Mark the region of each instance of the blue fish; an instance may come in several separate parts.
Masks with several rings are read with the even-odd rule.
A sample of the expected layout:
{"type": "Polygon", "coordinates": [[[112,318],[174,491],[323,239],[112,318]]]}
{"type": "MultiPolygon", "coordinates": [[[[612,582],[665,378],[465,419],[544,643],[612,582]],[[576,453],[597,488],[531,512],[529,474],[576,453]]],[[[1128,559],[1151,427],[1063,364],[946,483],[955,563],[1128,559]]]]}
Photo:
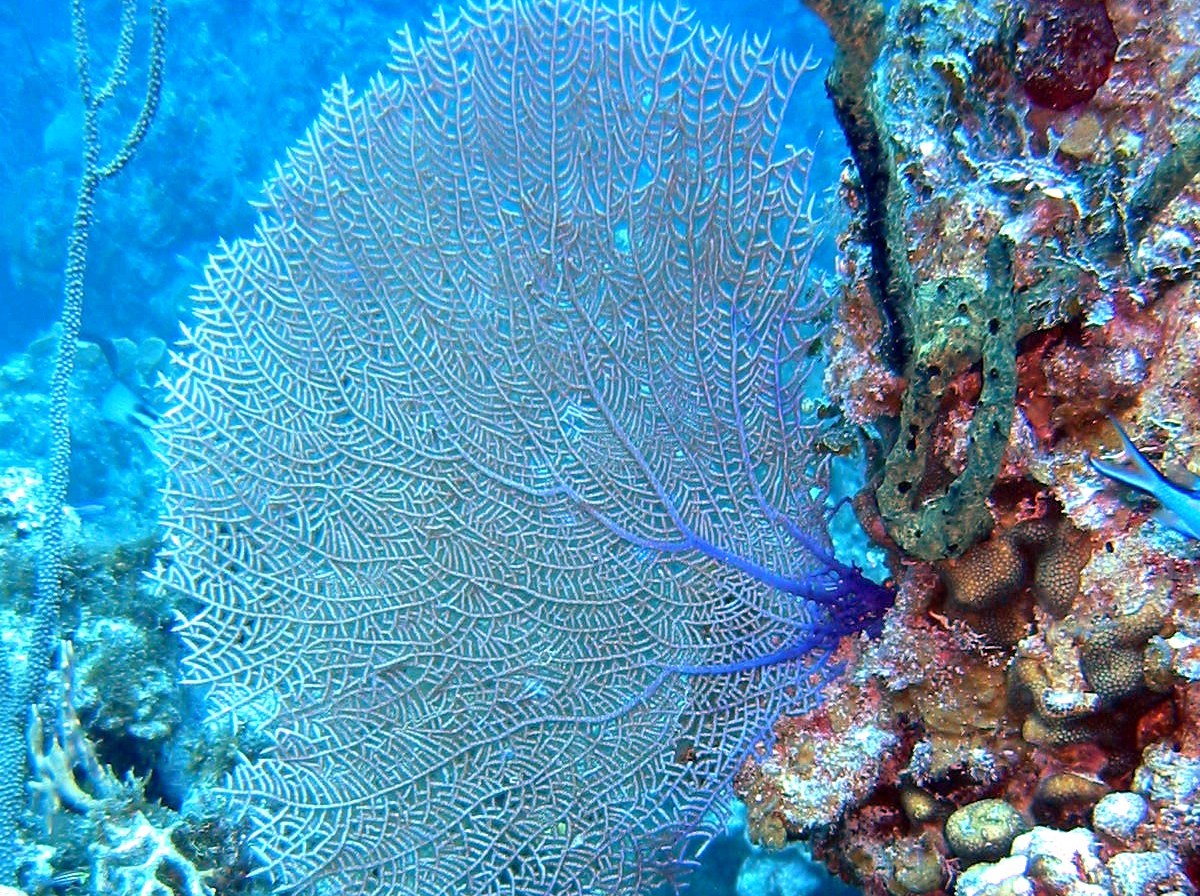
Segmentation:
{"type": "Polygon", "coordinates": [[[1097,472],[1120,483],[1145,493],[1156,499],[1161,506],[1154,516],[1163,524],[1188,537],[1200,540],[1200,489],[1170,480],[1154,467],[1133,443],[1119,423],[1110,417],[1110,421],[1120,436],[1128,465],[1116,465],[1089,457],[1090,466],[1097,472]]]}

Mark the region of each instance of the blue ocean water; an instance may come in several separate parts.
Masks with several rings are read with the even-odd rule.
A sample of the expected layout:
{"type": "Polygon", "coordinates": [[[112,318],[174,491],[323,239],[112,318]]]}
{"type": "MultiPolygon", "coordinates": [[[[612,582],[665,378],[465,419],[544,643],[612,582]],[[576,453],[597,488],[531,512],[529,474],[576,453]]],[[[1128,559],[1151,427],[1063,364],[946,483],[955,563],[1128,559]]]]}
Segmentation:
{"type": "MultiPolygon", "coordinates": [[[[365,86],[371,75],[388,64],[387,39],[401,22],[418,27],[433,14],[433,4],[418,2],[255,3],[172,0],[162,104],[144,143],[127,169],[102,188],[92,228],[82,330],[89,342],[143,345],[155,337],[170,345],[190,316],[189,294],[216,242],[252,234],[260,185],[317,114],[322,91],[343,75],[351,85],[365,86]]],[[[45,5],[20,0],[0,10],[0,57],[9,63],[0,90],[0,361],[29,352],[35,366],[48,361],[43,336],[60,314],[65,247],[78,183],[81,122],[67,4],[45,5]]],[[[114,429],[107,401],[122,364],[149,378],[162,359],[118,352],[117,371],[103,372],[108,360],[95,348],[85,351],[70,500],[82,532],[101,550],[119,538],[153,529],[159,476],[152,449],[133,428],[114,429]]],[[[750,852],[737,833],[711,847],[695,891],[712,894],[811,893],[834,885],[794,854],[777,861],[777,870],[759,870],[738,888],[736,868],[750,852]]],[[[830,55],[821,25],[799,9],[759,0],[751,3],[695,3],[698,20],[736,32],[771,33],[776,44],[800,56],[812,45],[822,58],[830,55]]],[[[844,153],[818,74],[813,75],[795,100],[786,131],[791,143],[817,148],[813,192],[833,187],[844,153]]],[[[160,758],[121,754],[121,745],[138,738],[109,730],[113,752],[100,758],[149,779],[148,795],[170,805],[183,798],[160,758]]],[[[101,128],[106,153],[116,147],[140,101],[145,43],[142,29],[127,84],[101,128]]],[[[112,0],[86,3],[94,64],[103,77],[113,56],[121,3],[112,0]]],[[[4,464],[41,453],[45,440],[22,432],[22,419],[0,426],[4,464]]],[[[133,711],[143,693],[128,698],[133,711]]]]}
{"type": "MultiPolygon", "coordinates": [[[[437,5],[423,0],[376,0],[372,2],[242,2],[238,0],[171,0],[162,106],[134,164],[101,192],[89,258],[84,332],[139,341],[152,334],[171,342],[187,309],[187,296],[216,240],[249,234],[255,221],[250,205],[275,163],[302,135],[319,111],[321,94],[343,74],[352,87],[364,88],[372,74],[387,67],[389,38],[405,23],[419,29],[437,5]]],[[[23,348],[58,318],[65,247],[79,172],[80,120],[67,2],[10,1],[0,12],[0,55],[9,69],[0,90],[0,356],[23,348]]],[[[772,42],[800,57],[811,48],[823,61],[831,57],[828,37],[821,23],[795,3],[704,1],[692,4],[699,21],[736,32],[772,35],[772,42]]],[[[809,78],[793,104],[792,142],[819,149],[813,186],[833,185],[845,151],[818,73],[809,78]]],[[[119,20],[119,0],[96,0],[87,4],[98,71],[107,72],[119,20]]],[[[127,127],[132,105],[140,96],[145,33],[135,51],[128,98],[114,114],[107,146],[127,127]]]]}

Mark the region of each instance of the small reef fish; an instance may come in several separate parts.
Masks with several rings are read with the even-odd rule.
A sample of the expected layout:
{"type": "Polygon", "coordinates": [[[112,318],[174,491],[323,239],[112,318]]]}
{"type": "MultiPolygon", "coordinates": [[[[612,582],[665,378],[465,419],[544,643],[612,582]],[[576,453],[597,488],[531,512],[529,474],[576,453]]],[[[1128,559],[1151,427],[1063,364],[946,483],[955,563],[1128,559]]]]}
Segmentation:
{"type": "Polygon", "coordinates": [[[1089,457],[1090,466],[1097,472],[1120,483],[1145,493],[1157,500],[1161,507],[1154,515],[1163,524],[1188,537],[1200,540],[1200,489],[1191,484],[1186,485],[1170,480],[1151,464],[1131,440],[1118,422],[1110,417],[1110,421],[1120,436],[1128,465],[1116,465],[1089,457]]]}
{"type": "Polygon", "coordinates": [[[100,350],[113,377],[113,383],[103,397],[100,406],[100,416],[106,421],[131,430],[146,444],[149,450],[154,451],[153,430],[158,420],[158,415],[142,396],[144,388],[122,376],[121,367],[115,342],[107,337],[84,333],[81,338],[95,344],[100,350]]]}

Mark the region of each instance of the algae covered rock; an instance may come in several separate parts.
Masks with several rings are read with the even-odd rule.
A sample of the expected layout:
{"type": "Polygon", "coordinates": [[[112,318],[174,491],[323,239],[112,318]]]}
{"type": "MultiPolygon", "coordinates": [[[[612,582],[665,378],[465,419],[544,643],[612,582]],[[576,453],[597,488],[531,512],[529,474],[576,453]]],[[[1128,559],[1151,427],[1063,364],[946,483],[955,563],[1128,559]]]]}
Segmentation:
{"type": "Polygon", "coordinates": [[[945,836],[952,851],[966,866],[981,862],[995,862],[1008,854],[1013,841],[1031,828],[1015,808],[1001,799],[984,799],[961,807],[950,815],[945,824],[945,836]]]}
{"type": "Polygon", "coordinates": [[[1096,831],[1118,841],[1128,841],[1133,838],[1139,825],[1148,817],[1149,805],[1145,798],[1139,794],[1124,791],[1107,794],[1094,807],[1092,815],[1093,825],[1096,831]]]}

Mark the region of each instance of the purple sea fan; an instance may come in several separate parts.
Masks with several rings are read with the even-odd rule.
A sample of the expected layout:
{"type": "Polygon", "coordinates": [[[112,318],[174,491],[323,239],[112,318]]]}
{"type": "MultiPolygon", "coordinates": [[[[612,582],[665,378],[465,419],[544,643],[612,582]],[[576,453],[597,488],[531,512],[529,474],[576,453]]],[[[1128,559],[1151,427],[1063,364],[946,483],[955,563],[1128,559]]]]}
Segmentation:
{"type": "Polygon", "coordinates": [[[171,477],[166,516],[174,551],[166,581],[201,607],[182,627],[213,720],[257,728],[272,745],[236,764],[225,789],[250,822],[258,853],[283,892],[358,894],[633,894],[719,823],[731,775],[780,710],[813,698],[835,639],[878,618],[888,594],[829,557],[823,535],[825,457],[813,450],[814,426],[802,413],[823,306],[807,277],[815,237],[805,185],[807,156],[776,144],[786,103],[809,65],[692,25],[683,11],[612,9],[599,2],[472,2],[458,17],[396,40],[394,70],[355,99],[343,83],[329,92],[321,118],[267,186],[256,237],[221,246],[207,267],[164,427],[171,477]]]}

